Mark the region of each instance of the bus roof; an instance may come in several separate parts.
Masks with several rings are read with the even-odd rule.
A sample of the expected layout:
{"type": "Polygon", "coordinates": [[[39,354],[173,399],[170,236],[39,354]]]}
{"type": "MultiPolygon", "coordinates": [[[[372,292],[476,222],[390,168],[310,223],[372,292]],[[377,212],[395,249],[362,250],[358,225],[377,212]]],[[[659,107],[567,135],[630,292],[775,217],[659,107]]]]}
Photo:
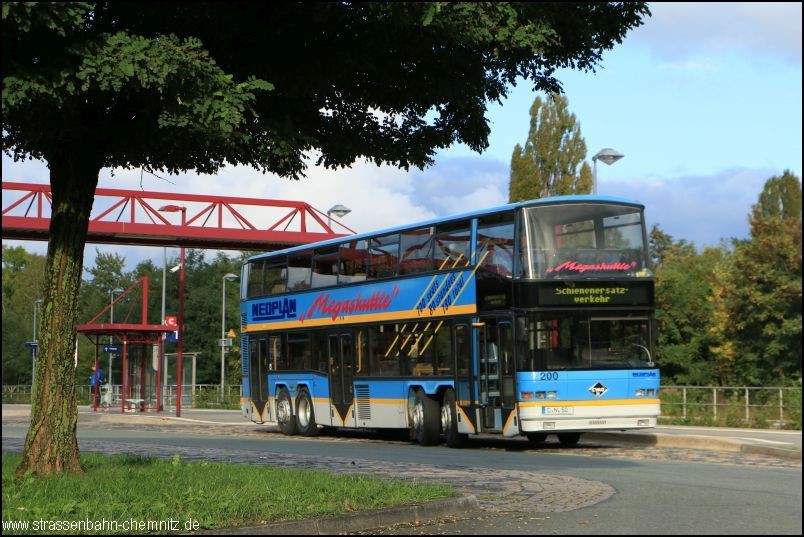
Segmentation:
{"type": "Polygon", "coordinates": [[[612,203],[630,205],[637,207],[644,208],[644,204],[628,199],[615,197],[594,195],[565,195],[518,202],[459,214],[430,219],[390,228],[375,230],[358,234],[350,235],[324,241],[296,246],[290,248],[257,254],[249,257],[247,261],[307,250],[313,247],[318,247],[339,244],[345,241],[352,241],[384,235],[425,226],[434,225],[450,221],[472,218],[525,207],[566,203],[579,202],[612,203]]]}

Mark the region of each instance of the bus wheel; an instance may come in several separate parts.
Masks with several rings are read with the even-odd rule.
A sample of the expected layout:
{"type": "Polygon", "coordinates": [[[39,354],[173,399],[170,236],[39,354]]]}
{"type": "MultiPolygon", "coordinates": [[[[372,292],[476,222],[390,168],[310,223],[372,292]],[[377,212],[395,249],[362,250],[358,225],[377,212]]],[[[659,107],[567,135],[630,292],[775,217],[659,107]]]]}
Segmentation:
{"type": "Polygon", "coordinates": [[[277,397],[276,406],[276,416],[281,432],[286,435],[294,435],[298,434],[298,429],[296,421],[292,413],[292,403],[289,393],[286,388],[281,388],[277,397]]]}
{"type": "Polygon", "coordinates": [[[423,390],[417,391],[412,415],[413,419],[413,434],[416,440],[420,445],[425,446],[435,445],[439,443],[440,439],[440,424],[439,407],[438,403],[427,395],[423,390]]]}
{"type": "Polygon", "coordinates": [[[314,409],[311,397],[307,389],[301,388],[296,400],[296,422],[298,430],[302,436],[318,436],[320,431],[316,424],[315,419],[314,409]]]}
{"type": "Polygon", "coordinates": [[[569,447],[577,445],[580,439],[581,433],[562,433],[557,435],[559,441],[562,446],[569,447]]]}
{"type": "Polygon", "coordinates": [[[443,431],[447,445],[451,448],[462,448],[466,446],[468,434],[458,432],[457,407],[455,394],[452,389],[447,389],[444,393],[441,409],[441,427],[443,431]]]}
{"type": "Polygon", "coordinates": [[[543,433],[527,433],[527,437],[531,445],[538,445],[543,444],[547,437],[547,434],[543,433]]]}

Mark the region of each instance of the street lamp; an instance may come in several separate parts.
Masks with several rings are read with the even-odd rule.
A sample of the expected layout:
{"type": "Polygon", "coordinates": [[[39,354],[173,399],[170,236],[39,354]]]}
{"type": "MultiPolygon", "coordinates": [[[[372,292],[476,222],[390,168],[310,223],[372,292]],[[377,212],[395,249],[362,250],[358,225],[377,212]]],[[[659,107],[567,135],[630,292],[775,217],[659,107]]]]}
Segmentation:
{"type": "Polygon", "coordinates": [[[597,160],[602,160],[605,164],[610,165],[624,157],[624,155],[610,148],[604,148],[592,157],[593,163],[593,194],[597,196],[597,160]]]}
{"type": "MultiPolygon", "coordinates": [[[[183,352],[184,294],[185,268],[185,249],[182,244],[180,251],[179,300],[178,325],[177,371],[177,389],[176,416],[180,418],[181,414],[183,352]]],[[[159,211],[170,212],[181,212],[181,227],[186,226],[186,207],[178,205],[166,205],[159,208],[159,211]]]]}
{"type": "Polygon", "coordinates": [[[37,323],[38,305],[42,303],[42,299],[36,299],[34,302],[33,327],[33,335],[32,358],[32,371],[31,392],[33,395],[33,388],[35,380],[36,360],[37,350],[38,344],[37,323]]]}
{"type": "MultiPolygon", "coordinates": [[[[120,288],[116,288],[109,291],[110,297],[110,324],[114,324],[114,319],[113,315],[114,307],[114,296],[124,293],[124,289],[120,288]]],[[[110,348],[109,357],[109,368],[107,374],[109,385],[112,381],[112,365],[113,353],[110,348]]],[[[113,338],[110,333],[109,340],[110,347],[113,343],[113,338]]]]}
{"type": "Polygon", "coordinates": [[[222,311],[221,334],[221,402],[224,402],[224,391],[225,387],[224,383],[225,375],[225,355],[226,349],[225,316],[226,281],[232,281],[238,279],[238,275],[231,273],[227,273],[222,278],[223,285],[222,286],[222,311]]]}
{"type": "Polygon", "coordinates": [[[350,213],[352,210],[340,204],[337,204],[331,208],[327,211],[328,221],[328,227],[331,227],[331,216],[334,214],[336,217],[340,218],[350,213]]]}

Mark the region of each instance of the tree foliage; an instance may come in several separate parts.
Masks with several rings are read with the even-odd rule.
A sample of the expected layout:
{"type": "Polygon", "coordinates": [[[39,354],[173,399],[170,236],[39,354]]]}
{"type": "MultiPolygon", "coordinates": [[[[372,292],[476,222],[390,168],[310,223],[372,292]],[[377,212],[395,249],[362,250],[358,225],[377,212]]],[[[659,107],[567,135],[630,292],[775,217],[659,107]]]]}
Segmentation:
{"type": "Polygon", "coordinates": [[[721,339],[728,342],[715,350],[721,359],[730,366],[723,375],[731,381],[740,379],[752,385],[760,385],[773,382],[784,384],[801,378],[802,232],[800,180],[788,171],[783,176],[769,178],[750,217],[751,239],[736,246],[732,268],[721,277],[716,297],[723,311],[719,332],[721,339]]]}
{"type": "MultiPolygon", "coordinates": [[[[185,351],[199,353],[197,384],[218,384],[220,380],[220,348],[217,344],[220,328],[222,300],[222,276],[228,273],[239,273],[242,257],[229,257],[222,253],[209,261],[201,250],[189,250],[187,259],[185,351]]],[[[3,381],[7,385],[31,385],[31,351],[23,345],[32,339],[34,300],[40,296],[36,292],[43,280],[45,257],[27,252],[21,247],[4,247],[3,381]]],[[[157,266],[150,260],[142,261],[131,271],[124,271],[125,259],[116,253],[107,254],[98,252],[91,266],[86,267],[78,302],[78,324],[84,324],[110,306],[112,289],[128,289],[143,276],[148,276],[149,292],[147,321],[151,324],[160,324],[162,304],[162,266],[157,266]]],[[[127,294],[114,294],[119,298],[114,307],[114,323],[139,324],[141,312],[138,287],[127,294]]],[[[80,335],[78,342],[78,362],[76,368],[76,385],[85,385],[89,382],[90,368],[96,354],[92,339],[80,335]]],[[[226,328],[239,332],[239,281],[227,282],[226,328]]],[[[165,293],[165,307],[167,315],[176,315],[178,311],[178,276],[168,272],[165,293]]],[[[108,356],[99,349],[98,355],[107,377],[115,384],[121,384],[121,360],[115,359],[109,375],[108,356]]],[[[240,382],[239,346],[228,351],[228,370],[236,385],[240,382]]],[[[95,323],[109,323],[112,318],[108,309],[95,323]]],[[[165,352],[176,353],[176,343],[165,343],[165,352]]],[[[175,382],[175,361],[171,365],[171,382],[175,382]]],[[[177,263],[178,259],[167,259],[168,265],[177,263]]],[[[104,337],[97,341],[101,345],[109,342],[104,337]]]]}
{"type": "Polygon", "coordinates": [[[787,169],[781,176],[775,176],[769,179],[765,184],[757,202],[752,209],[752,220],[757,221],[764,219],[800,220],[802,215],[802,193],[800,180],[787,169]]]}
{"type": "Polygon", "coordinates": [[[2,348],[2,376],[4,384],[30,384],[32,372],[32,352],[24,346],[25,342],[33,341],[33,318],[35,301],[42,298],[42,288],[45,260],[43,256],[29,253],[23,248],[3,245],[2,266],[3,293],[2,298],[3,309],[2,348]]]}
{"type": "Polygon", "coordinates": [[[709,350],[714,341],[709,331],[714,307],[712,299],[715,269],[730,255],[724,248],[708,248],[699,254],[693,245],[683,240],[676,242],[655,225],[650,235],[653,246],[661,245],[660,262],[655,266],[657,319],[659,323],[659,361],[665,382],[673,384],[698,385],[710,385],[719,381],[713,364],[714,358],[709,350]]]}
{"type": "Polygon", "coordinates": [[[782,176],[769,178],[750,214],[751,234],[748,240],[732,241],[731,247],[707,248],[701,253],[683,240],[677,243],[655,226],[651,233],[651,244],[656,265],[657,316],[660,322],[660,361],[664,377],[669,382],[698,385],[776,386],[798,383],[801,378],[801,296],[802,290],[801,237],[801,183],[797,177],[786,171],[782,176]]]}
{"type": "Polygon", "coordinates": [[[489,130],[485,116],[487,102],[504,99],[510,85],[525,77],[538,90],[559,91],[555,68],[595,69],[604,50],[612,48],[649,13],[645,3],[552,4],[470,3],[203,3],[78,3],[28,4],[11,2],[3,6],[4,151],[51,160],[58,141],[84,153],[93,152],[103,166],[142,167],[153,170],[215,172],[223,163],[247,165],[284,176],[301,176],[306,151],[320,151],[319,163],[331,167],[349,166],[357,156],[404,167],[430,164],[435,150],[461,141],[476,150],[485,149],[489,130]]]}
{"type": "Polygon", "coordinates": [[[516,145],[512,154],[509,188],[509,202],[521,201],[554,195],[583,194],[591,192],[592,182],[592,174],[589,165],[584,161],[587,148],[574,114],[569,113],[567,97],[552,93],[544,102],[537,96],[530,110],[530,128],[528,138],[524,146],[516,145]]]}

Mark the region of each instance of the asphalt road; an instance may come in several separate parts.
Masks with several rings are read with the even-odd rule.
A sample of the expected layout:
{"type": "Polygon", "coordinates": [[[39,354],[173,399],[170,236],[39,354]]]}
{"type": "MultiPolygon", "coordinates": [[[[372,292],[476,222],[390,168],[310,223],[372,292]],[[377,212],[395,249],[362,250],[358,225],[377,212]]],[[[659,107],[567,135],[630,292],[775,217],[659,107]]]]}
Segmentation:
{"type": "MultiPolygon", "coordinates": [[[[454,450],[444,447],[423,448],[404,441],[363,434],[344,434],[313,439],[281,436],[269,427],[245,424],[236,412],[184,410],[182,419],[135,415],[91,415],[84,408],[79,423],[79,440],[83,450],[140,453],[167,457],[180,451],[183,458],[232,460],[252,464],[268,464],[367,473],[386,477],[435,480],[449,483],[479,499],[479,508],[463,515],[421,525],[404,524],[363,532],[371,534],[651,534],[802,534],[800,434],[779,435],[777,431],[717,430],[714,435],[705,430],[685,428],[659,437],[709,438],[707,446],[721,447],[758,442],[780,442],[799,447],[798,458],[781,458],[741,452],[665,445],[627,444],[605,436],[584,438],[576,449],[562,449],[552,441],[536,449],[519,440],[478,439],[466,450],[454,450]],[[722,442],[714,441],[720,434],[729,438],[722,442]]],[[[3,449],[19,446],[27,428],[23,410],[3,407],[3,449]]]]}

